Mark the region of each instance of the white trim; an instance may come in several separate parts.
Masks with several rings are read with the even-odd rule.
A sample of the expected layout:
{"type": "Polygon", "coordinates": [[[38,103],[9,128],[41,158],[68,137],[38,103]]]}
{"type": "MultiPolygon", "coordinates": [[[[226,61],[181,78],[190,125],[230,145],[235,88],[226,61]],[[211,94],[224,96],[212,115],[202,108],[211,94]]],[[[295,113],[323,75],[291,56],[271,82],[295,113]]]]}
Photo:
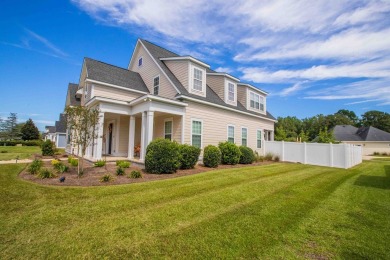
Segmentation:
{"type": "Polygon", "coordinates": [[[185,115],[184,113],[181,117],[181,125],[182,123],[181,128],[181,144],[184,144],[184,140],[185,126],[185,122],[186,124],[185,119],[185,115]]]}
{"type": "Polygon", "coordinates": [[[206,97],[206,81],[207,79],[206,74],[206,70],[191,63],[189,65],[189,81],[188,92],[193,94],[198,95],[205,97],[206,97]],[[201,84],[202,90],[200,90],[194,89],[194,77],[195,69],[196,69],[202,72],[202,80],[201,84]]]}
{"type": "Polygon", "coordinates": [[[242,141],[243,139],[243,129],[246,129],[246,147],[248,147],[248,135],[249,137],[248,132],[248,127],[242,126],[241,127],[241,145],[243,145],[242,141]]]}
{"type": "Polygon", "coordinates": [[[137,44],[138,46],[138,42],[140,43],[148,54],[155,63],[157,66],[167,79],[172,85],[179,94],[181,94],[181,92],[179,90],[167,75],[163,69],[161,67],[150,53],[149,51],[140,40],[138,40],[137,44]]]}
{"type": "Polygon", "coordinates": [[[201,142],[200,149],[203,149],[203,136],[204,130],[203,132],[204,127],[203,120],[198,118],[191,118],[191,123],[190,140],[190,145],[194,145],[192,143],[192,139],[193,131],[192,133],[193,126],[193,122],[196,121],[201,122],[201,142]]]}
{"type": "Polygon", "coordinates": [[[93,105],[97,102],[100,101],[112,103],[117,104],[124,105],[128,105],[129,103],[125,101],[117,100],[109,98],[97,96],[96,96],[92,98],[84,105],[87,106],[93,105]]]}
{"type": "Polygon", "coordinates": [[[236,130],[235,132],[235,125],[231,124],[227,124],[227,129],[226,127],[227,131],[227,139],[225,140],[229,141],[229,127],[233,127],[233,141],[234,145],[236,143],[235,140],[236,142],[235,134],[236,130]]]}
{"type": "Polygon", "coordinates": [[[192,62],[205,67],[210,68],[210,65],[207,64],[191,56],[180,56],[178,57],[174,57],[160,58],[161,61],[169,61],[184,60],[188,60],[192,62]]]}
{"type": "Polygon", "coordinates": [[[147,94],[147,95],[142,96],[131,101],[126,103],[130,105],[135,105],[143,101],[152,100],[163,102],[176,105],[183,106],[187,106],[189,105],[180,101],[178,101],[167,99],[163,97],[147,94]]]}
{"type": "Polygon", "coordinates": [[[240,85],[248,87],[256,91],[258,91],[265,95],[268,95],[269,93],[260,89],[257,88],[249,84],[245,83],[239,83],[236,85],[240,85]]]}
{"type": "Polygon", "coordinates": [[[216,76],[223,76],[231,79],[232,80],[239,82],[240,82],[240,79],[237,78],[227,73],[221,72],[214,72],[212,73],[207,73],[207,75],[216,76]]]}
{"type": "Polygon", "coordinates": [[[94,91],[95,85],[93,84],[91,84],[90,91],[91,95],[90,93],[90,100],[94,95],[94,91]]]}
{"type": "Polygon", "coordinates": [[[248,90],[247,93],[247,109],[253,111],[258,112],[262,114],[266,114],[266,97],[262,95],[259,93],[253,92],[255,91],[248,90]],[[258,109],[251,107],[251,97],[250,99],[251,94],[252,94],[259,97],[259,109],[258,109]],[[263,98],[263,110],[261,110],[261,106],[262,102],[261,103],[261,98],[263,98]]]}
{"type": "Polygon", "coordinates": [[[190,97],[184,96],[185,95],[180,95],[175,98],[177,99],[185,99],[203,104],[204,104],[220,108],[227,110],[232,111],[243,114],[259,118],[266,120],[272,121],[273,122],[277,122],[277,120],[266,118],[260,115],[256,115],[246,112],[231,108],[223,106],[205,101],[190,97]]]}
{"type": "Polygon", "coordinates": [[[256,132],[256,146],[255,144],[256,149],[260,149],[264,148],[263,147],[263,141],[264,143],[263,134],[263,130],[261,129],[257,129],[256,132]],[[258,142],[257,144],[258,138],[258,131],[262,131],[260,133],[260,139],[261,143],[260,141],[261,147],[259,148],[258,146],[258,142]]]}
{"type": "Polygon", "coordinates": [[[171,122],[171,131],[170,135],[171,133],[171,139],[170,139],[172,142],[173,138],[173,117],[169,117],[171,118],[165,118],[164,121],[164,140],[166,135],[166,134],[165,130],[166,131],[165,127],[165,123],[167,122],[171,122]]]}
{"type": "Polygon", "coordinates": [[[237,87],[236,83],[233,82],[225,78],[224,81],[224,99],[225,103],[232,105],[237,106],[237,87]],[[229,100],[229,84],[232,84],[233,86],[234,99],[233,100],[229,100]]]}
{"type": "Polygon", "coordinates": [[[148,92],[141,91],[133,89],[126,88],[121,86],[116,85],[103,82],[90,79],[87,78],[85,81],[85,82],[96,83],[94,84],[99,84],[111,87],[120,89],[129,91],[137,93],[148,94],[148,92]]]}

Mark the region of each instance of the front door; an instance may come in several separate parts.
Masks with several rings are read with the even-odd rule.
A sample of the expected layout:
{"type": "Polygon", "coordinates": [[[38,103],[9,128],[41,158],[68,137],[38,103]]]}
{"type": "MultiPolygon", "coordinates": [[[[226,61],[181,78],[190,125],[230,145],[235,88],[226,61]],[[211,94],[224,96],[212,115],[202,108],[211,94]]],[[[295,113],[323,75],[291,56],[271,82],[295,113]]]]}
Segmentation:
{"type": "Polygon", "coordinates": [[[113,137],[112,139],[113,135],[113,123],[110,123],[108,129],[108,154],[112,154],[112,141],[113,137]]]}

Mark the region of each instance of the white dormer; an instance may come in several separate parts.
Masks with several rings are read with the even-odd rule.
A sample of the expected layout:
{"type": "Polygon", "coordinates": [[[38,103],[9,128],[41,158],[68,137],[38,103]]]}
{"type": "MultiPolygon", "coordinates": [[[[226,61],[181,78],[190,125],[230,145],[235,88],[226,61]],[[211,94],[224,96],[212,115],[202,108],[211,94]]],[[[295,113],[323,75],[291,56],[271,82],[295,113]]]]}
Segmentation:
{"type": "Polygon", "coordinates": [[[268,93],[261,90],[249,84],[243,84],[239,83],[246,88],[246,99],[245,97],[246,103],[246,108],[249,110],[257,112],[264,114],[266,114],[266,97],[268,93]]]}
{"type": "Polygon", "coordinates": [[[240,80],[226,73],[213,72],[211,73],[207,73],[208,79],[208,84],[220,97],[225,103],[230,105],[237,106],[238,95],[237,88],[237,84],[240,80]]]}

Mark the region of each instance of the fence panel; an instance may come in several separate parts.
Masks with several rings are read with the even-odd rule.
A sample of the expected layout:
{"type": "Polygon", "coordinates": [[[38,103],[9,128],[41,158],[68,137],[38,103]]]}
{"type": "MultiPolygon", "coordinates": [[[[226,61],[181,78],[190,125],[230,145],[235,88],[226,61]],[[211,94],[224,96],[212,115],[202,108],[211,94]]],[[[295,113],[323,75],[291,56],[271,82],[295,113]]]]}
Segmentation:
{"type": "Polygon", "coordinates": [[[264,141],[264,153],[271,153],[279,156],[281,161],[298,162],[305,164],[343,168],[349,168],[361,163],[362,161],[362,151],[361,147],[348,144],[332,144],[310,143],[302,143],[270,141],[264,141]]]}

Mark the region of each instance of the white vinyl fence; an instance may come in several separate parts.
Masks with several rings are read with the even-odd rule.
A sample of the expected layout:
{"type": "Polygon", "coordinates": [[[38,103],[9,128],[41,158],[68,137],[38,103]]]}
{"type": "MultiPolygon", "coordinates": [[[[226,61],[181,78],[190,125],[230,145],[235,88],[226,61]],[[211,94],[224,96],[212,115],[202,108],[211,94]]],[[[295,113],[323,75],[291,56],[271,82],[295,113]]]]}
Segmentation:
{"type": "Polygon", "coordinates": [[[278,141],[264,141],[264,154],[271,153],[279,156],[281,161],[296,162],[306,164],[342,168],[349,168],[359,164],[362,162],[362,147],[349,144],[334,144],[312,143],[301,143],[278,141]]]}

